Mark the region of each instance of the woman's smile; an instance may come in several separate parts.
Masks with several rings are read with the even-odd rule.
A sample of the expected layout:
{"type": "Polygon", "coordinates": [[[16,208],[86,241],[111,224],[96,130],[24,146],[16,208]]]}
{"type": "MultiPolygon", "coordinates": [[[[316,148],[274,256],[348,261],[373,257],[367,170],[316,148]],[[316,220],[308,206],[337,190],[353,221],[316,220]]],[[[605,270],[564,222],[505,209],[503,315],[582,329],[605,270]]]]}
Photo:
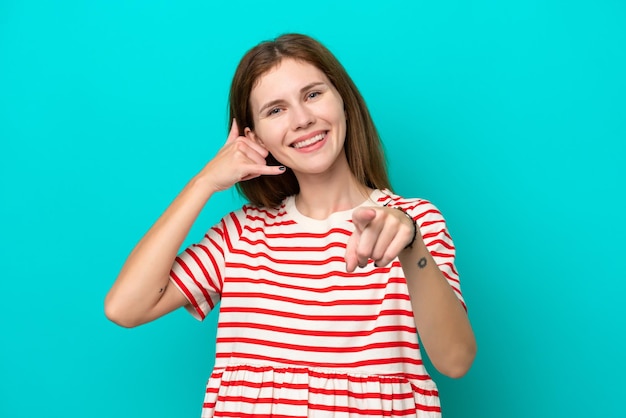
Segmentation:
{"type": "Polygon", "coordinates": [[[313,133],[305,136],[298,139],[290,146],[294,148],[300,150],[304,152],[309,152],[318,149],[322,146],[324,141],[326,137],[327,132],[323,132],[317,133],[313,133]]]}

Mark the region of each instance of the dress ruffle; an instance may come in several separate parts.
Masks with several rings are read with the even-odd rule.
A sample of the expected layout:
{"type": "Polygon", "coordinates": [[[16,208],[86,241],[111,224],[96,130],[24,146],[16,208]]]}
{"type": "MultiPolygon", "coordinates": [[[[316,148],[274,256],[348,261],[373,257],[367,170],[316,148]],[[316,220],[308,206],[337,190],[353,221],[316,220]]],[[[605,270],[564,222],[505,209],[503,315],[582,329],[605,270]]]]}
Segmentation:
{"type": "Polygon", "coordinates": [[[437,389],[431,380],[412,381],[403,376],[348,373],[299,367],[279,368],[269,366],[237,365],[214,370],[208,382],[202,417],[273,418],[319,417],[351,418],[364,417],[441,418],[441,412],[437,389]]]}

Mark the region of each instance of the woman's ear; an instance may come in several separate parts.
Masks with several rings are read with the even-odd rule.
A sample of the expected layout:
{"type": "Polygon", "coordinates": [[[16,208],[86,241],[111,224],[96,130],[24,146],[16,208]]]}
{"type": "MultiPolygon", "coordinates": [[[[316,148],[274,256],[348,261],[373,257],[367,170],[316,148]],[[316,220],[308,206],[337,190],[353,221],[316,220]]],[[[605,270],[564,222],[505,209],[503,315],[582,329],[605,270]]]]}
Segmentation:
{"type": "Polygon", "coordinates": [[[244,130],[244,133],[245,137],[251,140],[264,147],[263,141],[249,128],[247,126],[244,130]]]}

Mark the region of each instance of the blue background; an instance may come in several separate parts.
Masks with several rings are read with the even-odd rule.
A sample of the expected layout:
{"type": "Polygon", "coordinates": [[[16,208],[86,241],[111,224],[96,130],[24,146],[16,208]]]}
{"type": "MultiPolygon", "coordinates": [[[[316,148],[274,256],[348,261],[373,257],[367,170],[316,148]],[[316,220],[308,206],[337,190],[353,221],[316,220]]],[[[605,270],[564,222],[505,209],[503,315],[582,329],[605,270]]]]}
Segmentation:
{"type": "MultiPolygon", "coordinates": [[[[187,182],[217,152],[227,134],[227,90],[238,59],[255,43],[293,30],[317,37],[340,58],[365,96],[385,142],[395,192],[431,199],[445,214],[458,249],[458,266],[480,350],[470,373],[459,381],[432,372],[440,387],[445,417],[622,417],[626,367],[622,335],[626,329],[624,260],[626,153],[626,5],[621,0],[563,1],[550,0],[380,2],[376,5],[322,0],[316,2],[104,1],[0,1],[0,209],[2,281],[0,364],[0,417],[198,417],[214,354],[215,314],[200,324],[181,310],[148,325],[127,331],[105,320],[102,300],[131,248],[187,182]]],[[[218,194],[196,223],[187,242],[199,239],[210,225],[241,202],[234,191],[218,194]]]]}

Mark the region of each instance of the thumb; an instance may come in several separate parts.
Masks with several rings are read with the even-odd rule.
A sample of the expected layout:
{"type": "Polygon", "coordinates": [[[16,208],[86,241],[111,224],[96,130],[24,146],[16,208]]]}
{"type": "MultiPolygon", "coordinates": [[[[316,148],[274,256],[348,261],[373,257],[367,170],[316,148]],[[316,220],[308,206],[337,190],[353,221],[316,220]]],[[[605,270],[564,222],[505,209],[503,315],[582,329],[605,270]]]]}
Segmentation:
{"type": "Polygon", "coordinates": [[[230,143],[234,141],[238,136],[239,138],[239,130],[237,122],[235,118],[233,118],[230,131],[228,135],[226,143],[230,143]]]}
{"type": "Polygon", "coordinates": [[[375,219],[376,215],[376,210],[372,209],[374,208],[361,207],[354,209],[352,217],[353,223],[358,230],[361,231],[365,229],[371,221],[375,219]]]}

